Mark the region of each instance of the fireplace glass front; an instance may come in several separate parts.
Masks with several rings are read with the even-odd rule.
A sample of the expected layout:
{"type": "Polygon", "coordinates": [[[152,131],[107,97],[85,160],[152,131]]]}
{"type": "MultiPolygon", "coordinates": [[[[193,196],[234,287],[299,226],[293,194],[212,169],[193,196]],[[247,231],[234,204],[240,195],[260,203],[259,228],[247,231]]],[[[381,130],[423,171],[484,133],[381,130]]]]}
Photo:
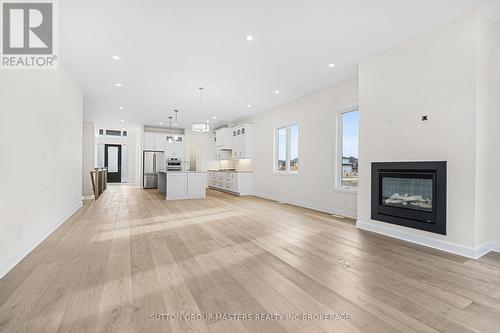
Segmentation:
{"type": "Polygon", "coordinates": [[[387,175],[381,174],[382,178],[382,188],[381,203],[382,205],[423,211],[432,212],[433,208],[433,181],[432,176],[429,178],[423,178],[424,174],[415,175],[415,178],[411,178],[406,175],[387,175]]]}
{"type": "Polygon", "coordinates": [[[408,227],[442,234],[446,234],[446,161],[431,161],[427,162],[372,162],[372,182],[371,215],[373,220],[396,224],[408,227]]]}

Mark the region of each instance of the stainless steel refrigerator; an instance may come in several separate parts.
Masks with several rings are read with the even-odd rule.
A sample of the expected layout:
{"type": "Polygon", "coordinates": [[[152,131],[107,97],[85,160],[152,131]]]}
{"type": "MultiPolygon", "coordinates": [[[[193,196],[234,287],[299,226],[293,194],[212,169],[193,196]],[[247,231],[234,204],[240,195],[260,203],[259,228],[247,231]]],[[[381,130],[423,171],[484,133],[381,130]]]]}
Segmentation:
{"type": "Polygon", "coordinates": [[[149,189],[158,188],[158,171],[166,169],[165,168],[164,152],[148,151],[144,151],[143,156],[143,185],[144,189],[149,189]]]}

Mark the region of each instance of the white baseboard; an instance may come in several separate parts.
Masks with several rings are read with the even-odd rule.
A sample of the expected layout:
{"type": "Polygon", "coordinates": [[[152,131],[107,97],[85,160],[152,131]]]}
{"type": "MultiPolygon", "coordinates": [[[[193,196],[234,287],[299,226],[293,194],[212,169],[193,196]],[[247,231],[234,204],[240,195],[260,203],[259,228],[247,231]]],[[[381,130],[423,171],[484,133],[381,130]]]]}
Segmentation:
{"type": "Polygon", "coordinates": [[[86,196],[82,196],[82,200],[93,200],[95,199],[95,195],[90,195],[86,196]]]}
{"type": "Polygon", "coordinates": [[[273,195],[262,193],[253,193],[252,195],[266,199],[277,201],[297,206],[301,207],[315,210],[328,213],[330,214],[334,214],[356,219],[357,215],[356,212],[352,212],[324,206],[310,203],[296,200],[292,200],[288,198],[273,195]]]}
{"type": "Polygon", "coordinates": [[[478,258],[490,252],[500,252],[500,242],[496,242],[490,241],[491,242],[487,242],[481,245],[476,248],[476,253],[478,256],[478,258]]]}
{"type": "Polygon", "coordinates": [[[68,212],[61,220],[49,227],[41,234],[35,239],[29,242],[23,249],[13,256],[3,261],[0,265],[0,278],[2,278],[23,259],[35,248],[47,238],[58,228],[65,222],[83,206],[81,201],[71,208],[68,212]]]}
{"type": "Polygon", "coordinates": [[[446,241],[423,236],[410,233],[403,230],[396,229],[365,221],[357,220],[356,225],[357,228],[369,231],[391,237],[417,244],[455,254],[470,258],[477,259],[491,251],[500,252],[500,243],[496,242],[488,242],[477,247],[466,246],[446,241]]]}

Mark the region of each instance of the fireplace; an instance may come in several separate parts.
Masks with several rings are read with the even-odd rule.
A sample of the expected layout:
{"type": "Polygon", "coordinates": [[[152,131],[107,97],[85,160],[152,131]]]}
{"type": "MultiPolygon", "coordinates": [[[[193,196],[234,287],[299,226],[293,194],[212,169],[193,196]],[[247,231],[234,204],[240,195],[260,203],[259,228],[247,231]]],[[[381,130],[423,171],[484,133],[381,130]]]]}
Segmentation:
{"type": "Polygon", "coordinates": [[[382,162],[372,163],[371,219],[446,235],[446,161],[436,162],[382,162]]]}

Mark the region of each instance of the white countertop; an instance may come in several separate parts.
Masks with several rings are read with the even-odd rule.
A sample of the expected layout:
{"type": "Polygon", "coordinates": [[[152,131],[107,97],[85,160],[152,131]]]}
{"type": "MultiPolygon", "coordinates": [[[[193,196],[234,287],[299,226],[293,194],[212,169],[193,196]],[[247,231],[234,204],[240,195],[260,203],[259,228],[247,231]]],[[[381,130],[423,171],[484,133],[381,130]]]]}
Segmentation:
{"type": "Polygon", "coordinates": [[[207,170],[210,171],[220,172],[237,173],[253,173],[253,171],[247,171],[241,170],[243,171],[231,170],[207,170]]]}
{"type": "Polygon", "coordinates": [[[178,173],[176,174],[181,173],[207,173],[204,171],[164,171],[162,170],[157,172],[162,173],[178,173]]]}

